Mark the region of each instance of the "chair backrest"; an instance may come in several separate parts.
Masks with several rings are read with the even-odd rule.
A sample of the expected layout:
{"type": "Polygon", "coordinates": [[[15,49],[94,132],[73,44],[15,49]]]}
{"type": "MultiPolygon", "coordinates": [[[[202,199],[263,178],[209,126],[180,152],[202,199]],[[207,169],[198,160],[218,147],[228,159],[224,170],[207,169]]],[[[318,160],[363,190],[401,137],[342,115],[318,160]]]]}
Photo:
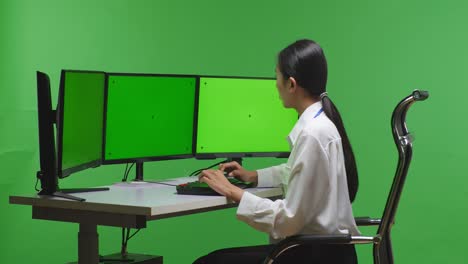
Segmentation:
{"type": "Polygon", "coordinates": [[[398,163],[395,175],[378,230],[377,234],[383,241],[374,247],[374,257],[375,263],[393,263],[393,257],[390,240],[390,232],[393,225],[395,216],[410,164],[412,156],[412,145],[413,139],[406,126],[406,114],[410,106],[417,101],[423,101],[429,97],[428,91],[414,90],[412,94],[403,99],[396,107],[393,112],[391,122],[393,137],[398,150],[399,156],[398,163]]]}
{"type": "Polygon", "coordinates": [[[271,251],[264,261],[265,264],[272,264],[276,258],[288,250],[301,245],[307,246],[321,244],[373,244],[374,264],[394,264],[392,251],[390,233],[394,220],[400,198],[408,171],[412,155],[412,143],[413,139],[406,126],[406,114],[410,106],[415,102],[426,100],[429,96],[428,91],[414,90],[412,94],[404,98],[396,107],[393,112],[392,117],[391,124],[394,140],[398,150],[399,156],[398,164],[390,192],[381,219],[377,219],[368,217],[362,217],[356,218],[357,225],[379,225],[376,236],[352,236],[351,234],[343,235],[296,235],[286,238],[278,243],[271,251]]]}

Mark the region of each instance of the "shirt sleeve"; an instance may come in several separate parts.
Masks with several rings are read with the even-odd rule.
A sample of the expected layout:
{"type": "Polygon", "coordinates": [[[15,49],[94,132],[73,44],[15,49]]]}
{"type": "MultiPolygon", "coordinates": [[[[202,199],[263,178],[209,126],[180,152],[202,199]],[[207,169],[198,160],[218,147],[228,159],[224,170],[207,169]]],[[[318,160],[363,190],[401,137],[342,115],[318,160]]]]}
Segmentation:
{"type": "Polygon", "coordinates": [[[288,164],[279,164],[281,165],[273,166],[268,168],[257,170],[258,176],[258,181],[257,186],[260,187],[277,187],[281,184],[285,182],[284,181],[285,176],[289,175],[289,169],[287,165],[288,164]]]}
{"type": "Polygon", "coordinates": [[[321,212],[322,204],[327,203],[324,198],[329,190],[329,181],[328,177],[329,163],[328,157],[326,152],[315,137],[310,135],[300,135],[291,154],[295,157],[291,162],[289,187],[284,199],[274,201],[256,196],[248,192],[244,192],[237,211],[237,217],[259,231],[269,233],[275,240],[299,233],[307,223],[314,223],[316,219],[320,217],[316,212],[321,212]]]}

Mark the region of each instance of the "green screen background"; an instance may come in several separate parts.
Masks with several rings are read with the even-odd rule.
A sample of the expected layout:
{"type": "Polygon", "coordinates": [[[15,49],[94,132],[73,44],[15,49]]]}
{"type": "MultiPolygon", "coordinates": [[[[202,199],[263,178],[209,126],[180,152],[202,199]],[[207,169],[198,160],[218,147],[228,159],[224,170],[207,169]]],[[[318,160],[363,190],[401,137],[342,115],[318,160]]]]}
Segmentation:
{"type": "Polygon", "coordinates": [[[201,77],[200,82],[196,153],[247,153],[270,152],[290,152],[286,137],[294,125],[297,119],[297,113],[293,110],[284,108],[277,92],[275,80],[220,78],[211,78],[201,77]]]}
{"type": "Polygon", "coordinates": [[[101,160],[102,156],[102,137],[104,98],[104,92],[105,74],[101,73],[75,72],[65,71],[64,90],[63,118],[62,151],[62,171],[81,165],[96,161],[101,160]]]}
{"type": "Polygon", "coordinates": [[[110,75],[108,81],[106,127],[105,160],[158,157],[165,156],[187,154],[192,154],[196,78],[181,77],[143,76],[136,76],[110,75]]]}
{"type": "MultiPolygon", "coordinates": [[[[271,2],[239,0],[235,2],[201,1],[122,1],[58,1],[0,0],[0,92],[0,163],[2,170],[0,181],[0,226],[4,227],[0,241],[0,254],[4,263],[61,263],[76,260],[78,225],[70,223],[31,220],[31,207],[8,204],[8,195],[34,193],[35,174],[39,167],[38,154],[35,71],[40,70],[50,74],[54,99],[56,103],[61,68],[129,72],[213,75],[220,76],[274,76],[275,56],[279,50],[297,39],[307,37],[317,40],[324,48],[329,64],[329,95],[339,108],[355,151],[360,175],[360,189],[353,207],[356,215],[380,216],[396,167],[397,155],[390,129],[390,116],[397,102],[416,88],[430,90],[431,97],[426,101],[415,104],[408,113],[408,129],[415,134],[414,156],[392,234],[396,263],[466,263],[466,247],[463,238],[468,236],[465,226],[468,219],[468,182],[466,102],[468,95],[468,37],[466,33],[468,2],[459,0],[435,1],[422,0],[368,1],[308,1],[271,2]]],[[[129,251],[164,255],[167,264],[189,263],[198,256],[218,248],[266,243],[267,237],[235,219],[235,208],[219,211],[153,221],[129,242],[129,251]]],[[[77,173],[59,182],[62,188],[95,186],[118,182],[123,174],[125,165],[109,165],[77,173]]],[[[145,177],[151,179],[182,176],[216,161],[187,160],[145,163],[145,177]]],[[[118,252],[120,244],[120,229],[99,226],[101,255],[118,252]]],[[[284,159],[245,159],[245,166],[252,169],[278,164],[284,159]]],[[[360,263],[371,263],[371,249],[367,246],[358,246],[360,263]]],[[[361,229],[364,233],[376,230],[361,229]]]]}

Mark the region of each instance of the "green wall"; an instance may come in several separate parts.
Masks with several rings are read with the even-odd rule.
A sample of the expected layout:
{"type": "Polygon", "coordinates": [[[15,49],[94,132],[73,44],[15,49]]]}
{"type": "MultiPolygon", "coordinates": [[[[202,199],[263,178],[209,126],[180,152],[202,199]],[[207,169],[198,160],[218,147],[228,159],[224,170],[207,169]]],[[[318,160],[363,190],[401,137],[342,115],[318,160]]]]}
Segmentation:
{"type": "MultiPolygon", "coordinates": [[[[328,91],[330,96],[340,108],[357,156],[361,183],[354,209],[356,215],[380,216],[395,169],[397,154],[390,131],[390,115],[397,102],[416,88],[430,90],[431,96],[428,101],[415,104],[408,114],[408,127],[416,136],[413,162],[402,198],[393,232],[395,258],[397,263],[466,263],[464,239],[466,235],[468,182],[465,150],[468,146],[465,103],[468,62],[466,26],[468,22],[468,2],[460,0],[330,1],[152,1],[148,0],[132,1],[58,1],[1,0],[0,5],[0,169],[0,203],[1,217],[0,254],[2,263],[60,263],[77,260],[77,224],[32,220],[30,206],[8,205],[8,195],[34,193],[35,173],[38,168],[38,150],[35,83],[35,70],[48,72],[51,77],[54,103],[57,97],[59,76],[61,68],[126,72],[225,75],[248,76],[274,76],[275,54],[283,47],[298,38],[313,38],[321,43],[328,57],[330,70],[328,91]]],[[[129,242],[129,251],[164,255],[167,264],[190,263],[197,256],[222,247],[267,243],[266,236],[237,221],[234,209],[230,209],[152,222],[129,242]]],[[[124,165],[111,165],[85,171],[60,181],[62,187],[81,187],[108,184],[119,181],[123,175],[124,165]]],[[[146,165],[146,178],[157,179],[181,176],[211,163],[211,161],[179,160],[153,163],[146,165]]],[[[100,227],[100,252],[105,255],[119,251],[120,228],[100,227]]],[[[250,169],[277,164],[281,159],[247,159],[245,163],[250,169]]],[[[361,263],[371,263],[369,246],[361,246],[358,253],[361,263]]],[[[374,233],[373,228],[361,230],[374,233]]]]}

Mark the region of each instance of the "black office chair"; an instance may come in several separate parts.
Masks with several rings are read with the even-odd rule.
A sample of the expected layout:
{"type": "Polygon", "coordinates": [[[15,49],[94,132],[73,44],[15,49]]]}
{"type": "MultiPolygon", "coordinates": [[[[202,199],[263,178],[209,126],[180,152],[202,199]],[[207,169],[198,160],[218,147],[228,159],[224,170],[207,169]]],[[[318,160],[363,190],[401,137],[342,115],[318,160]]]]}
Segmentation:
{"type": "Polygon", "coordinates": [[[412,145],[413,139],[406,127],[406,114],[410,106],[416,101],[422,101],[428,98],[429,95],[427,91],[414,90],[412,94],[404,98],[396,107],[393,111],[391,123],[394,140],[398,150],[399,158],[396,172],[390,192],[381,219],[366,217],[359,217],[355,219],[357,225],[361,226],[378,225],[378,230],[376,236],[328,235],[297,235],[289,237],[279,242],[273,249],[265,260],[263,264],[272,264],[279,257],[290,249],[301,246],[324,244],[373,244],[374,263],[379,264],[394,264],[391,242],[391,229],[393,225],[396,212],[405,181],[412,156],[412,145]]]}

